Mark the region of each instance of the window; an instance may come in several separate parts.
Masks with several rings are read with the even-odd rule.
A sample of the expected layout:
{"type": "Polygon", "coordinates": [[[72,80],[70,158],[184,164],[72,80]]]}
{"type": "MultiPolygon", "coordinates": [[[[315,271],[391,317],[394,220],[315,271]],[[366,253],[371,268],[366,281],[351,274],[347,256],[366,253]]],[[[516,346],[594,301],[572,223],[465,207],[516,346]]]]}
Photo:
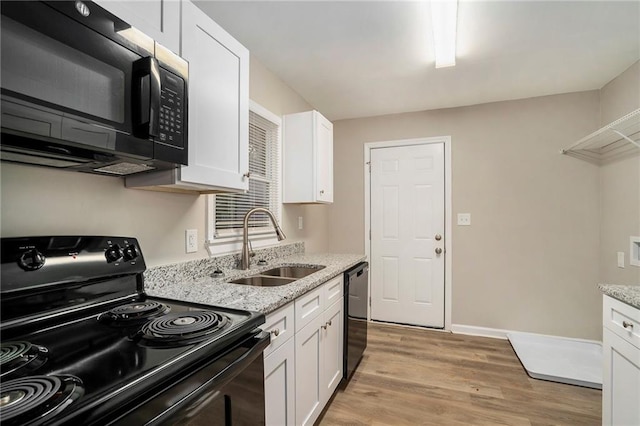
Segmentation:
{"type": "MultiPolygon", "coordinates": [[[[244,193],[211,195],[209,201],[209,211],[207,219],[212,226],[213,232],[210,233],[210,252],[217,254],[231,252],[240,250],[244,215],[252,208],[261,207],[269,209],[280,223],[281,213],[280,180],[280,118],[251,101],[249,116],[249,191],[244,193]]],[[[256,247],[268,245],[276,242],[275,233],[267,214],[257,213],[250,217],[249,228],[252,245],[256,247]]]]}

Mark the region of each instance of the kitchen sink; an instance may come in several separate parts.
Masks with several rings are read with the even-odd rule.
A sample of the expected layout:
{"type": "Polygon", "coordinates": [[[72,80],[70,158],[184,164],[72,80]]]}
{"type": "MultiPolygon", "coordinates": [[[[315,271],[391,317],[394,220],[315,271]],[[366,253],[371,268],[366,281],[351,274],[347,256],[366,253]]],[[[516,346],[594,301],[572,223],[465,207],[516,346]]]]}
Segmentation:
{"type": "Polygon", "coordinates": [[[231,283],[247,285],[255,286],[268,287],[272,287],[285,285],[290,283],[296,280],[295,278],[287,278],[271,276],[255,275],[257,276],[252,276],[238,279],[231,281],[231,283]]]}
{"type": "Polygon", "coordinates": [[[273,268],[252,276],[236,279],[229,282],[237,284],[266,287],[272,287],[285,285],[312,274],[326,267],[324,266],[285,266],[283,267],[273,268]]]}
{"type": "Polygon", "coordinates": [[[283,267],[275,268],[262,272],[261,275],[292,278],[298,279],[303,278],[326,267],[324,266],[287,266],[283,267]]]}

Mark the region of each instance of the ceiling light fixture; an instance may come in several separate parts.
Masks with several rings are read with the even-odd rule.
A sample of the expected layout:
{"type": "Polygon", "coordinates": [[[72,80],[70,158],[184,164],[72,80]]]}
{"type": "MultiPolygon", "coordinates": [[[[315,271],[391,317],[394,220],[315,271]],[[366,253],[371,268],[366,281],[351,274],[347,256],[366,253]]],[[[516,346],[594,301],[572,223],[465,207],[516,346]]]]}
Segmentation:
{"type": "Polygon", "coordinates": [[[457,20],[457,12],[458,0],[431,0],[431,15],[435,49],[435,67],[439,68],[455,66],[456,62],[456,42],[457,20]]]}

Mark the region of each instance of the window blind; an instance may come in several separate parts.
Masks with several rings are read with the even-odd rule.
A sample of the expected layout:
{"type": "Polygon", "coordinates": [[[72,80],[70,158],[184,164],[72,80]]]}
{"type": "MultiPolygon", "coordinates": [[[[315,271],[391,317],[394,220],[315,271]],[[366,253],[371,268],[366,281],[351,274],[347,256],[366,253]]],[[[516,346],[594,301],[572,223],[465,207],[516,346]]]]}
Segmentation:
{"type": "MultiPolygon", "coordinates": [[[[250,110],[249,120],[249,190],[245,193],[215,195],[215,234],[219,236],[225,234],[225,231],[242,229],[244,216],[251,208],[260,207],[269,209],[280,222],[279,196],[280,156],[278,143],[280,130],[278,125],[250,110]]],[[[265,231],[272,232],[273,230],[267,215],[262,213],[256,213],[250,217],[249,228],[254,232],[265,231]]]]}

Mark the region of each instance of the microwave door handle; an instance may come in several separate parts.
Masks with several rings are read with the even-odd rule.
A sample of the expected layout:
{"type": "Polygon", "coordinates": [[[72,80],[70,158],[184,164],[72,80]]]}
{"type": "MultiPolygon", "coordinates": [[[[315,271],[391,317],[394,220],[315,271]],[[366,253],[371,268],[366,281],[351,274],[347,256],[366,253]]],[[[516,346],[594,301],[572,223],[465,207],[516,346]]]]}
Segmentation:
{"type": "Polygon", "coordinates": [[[148,138],[152,136],[157,138],[159,130],[159,118],[161,99],[161,85],[159,65],[156,59],[152,57],[147,57],[137,60],[133,65],[133,94],[132,98],[133,124],[134,136],[148,138]]]}

